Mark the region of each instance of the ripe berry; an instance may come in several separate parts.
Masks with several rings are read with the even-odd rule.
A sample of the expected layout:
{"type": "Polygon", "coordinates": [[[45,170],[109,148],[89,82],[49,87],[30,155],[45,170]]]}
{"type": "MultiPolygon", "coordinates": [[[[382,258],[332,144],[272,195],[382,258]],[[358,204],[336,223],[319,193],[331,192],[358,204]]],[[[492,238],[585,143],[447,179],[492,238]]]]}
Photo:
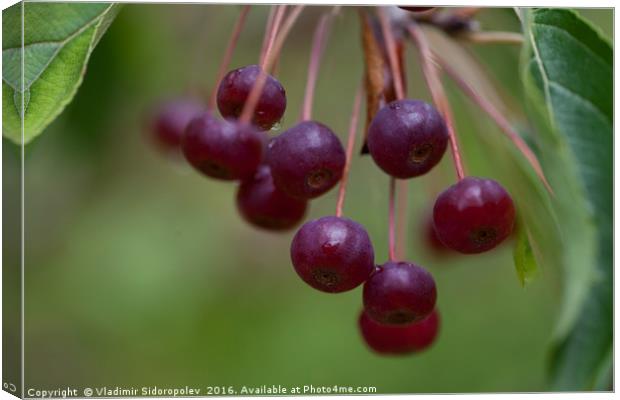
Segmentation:
{"type": "Polygon", "coordinates": [[[197,100],[180,98],[166,102],[158,106],[153,116],[151,124],[150,130],[157,145],[164,151],[174,151],[178,150],[181,144],[183,134],[186,127],[193,118],[199,115],[205,110],[205,106],[197,100]]]}
{"type": "Polygon", "coordinates": [[[421,267],[409,262],[396,262],[388,261],[375,271],[365,283],[363,293],[363,300],[366,313],[377,322],[384,324],[405,324],[421,320],[431,313],[435,305],[436,299],[436,288],[434,279],[428,271],[421,267]]]}
{"type": "MultiPolygon", "coordinates": [[[[236,118],[240,116],[247,99],[260,73],[260,67],[257,65],[250,65],[229,72],[222,80],[218,89],[217,96],[217,103],[220,113],[225,117],[236,118]]],[[[253,123],[262,129],[268,130],[281,119],[286,108],[286,95],[283,87],[278,80],[270,75],[268,75],[253,116],[253,123]]]]}
{"type": "Polygon", "coordinates": [[[240,212],[246,221],[255,226],[271,230],[285,230],[293,227],[299,223],[303,218],[305,214],[307,206],[307,201],[290,197],[275,186],[268,166],[263,164],[258,169],[253,178],[245,180],[240,184],[237,193],[237,205],[240,212]]]}
{"type": "Polygon", "coordinates": [[[484,252],[495,247],[510,235],[513,228],[515,217],[515,211],[512,199],[505,189],[496,180],[468,177],[463,179],[440,194],[435,203],[433,215],[435,230],[440,240],[447,246],[460,252],[468,254],[484,252]]]}
{"type": "Polygon", "coordinates": [[[369,237],[363,226],[358,223],[346,218],[327,216],[305,223],[297,232],[291,245],[291,257],[295,270],[302,279],[312,287],[325,292],[343,292],[355,288],[368,278],[374,267],[374,251],[369,237]]]}
{"type": "Polygon", "coordinates": [[[312,121],[304,121],[287,130],[270,142],[267,159],[272,171],[275,184],[290,195],[294,197],[308,199],[317,197],[328,191],[341,179],[346,159],[345,152],[339,139],[328,127],[320,123],[312,121]]]}
{"type": "Polygon", "coordinates": [[[450,34],[454,34],[461,33],[465,31],[474,31],[478,29],[478,25],[477,21],[473,20],[469,17],[455,14],[436,14],[432,19],[432,23],[439,28],[450,34]]]}
{"type": "Polygon", "coordinates": [[[448,141],[448,132],[443,119],[433,106],[422,101],[405,99],[392,102],[382,108],[374,117],[369,127],[368,142],[369,151],[376,164],[388,174],[397,178],[405,179],[422,175],[426,173],[440,161],[446,149],[448,141]]]}
{"type": "Polygon", "coordinates": [[[192,120],[186,130],[182,144],[183,153],[190,164],[207,176],[225,180],[230,180],[251,178],[261,162],[263,157],[267,139],[266,135],[249,124],[241,124],[236,121],[220,119],[209,112],[205,112],[200,116],[192,120]]]}
{"type": "Polygon", "coordinates": [[[409,6],[397,6],[400,8],[409,11],[418,13],[419,12],[424,12],[432,9],[436,7],[427,7],[419,6],[421,7],[409,6]]]}
{"type": "Polygon", "coordinates": [[[422,351],[432,345],[436,338],[439,330],[440,322],[439,312],[435,309],[430,315],[421,321],[403,325],[386,325],[378,323],[372,319],[363,311],[360,315],[358,323],[362,336],[369,347],[376,352],[382,354],[405,354],[422,351]]]}

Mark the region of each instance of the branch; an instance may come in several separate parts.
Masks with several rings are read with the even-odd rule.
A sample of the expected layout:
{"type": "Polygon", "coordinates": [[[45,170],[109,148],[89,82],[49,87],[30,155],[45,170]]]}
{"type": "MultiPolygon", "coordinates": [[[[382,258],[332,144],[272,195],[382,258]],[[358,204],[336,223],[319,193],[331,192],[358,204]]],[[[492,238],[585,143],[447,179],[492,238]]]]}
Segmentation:
{"type": "Polygon", "coordinates": [[[512,44],[521,45],[524,40],[523,36],[519,33],[513,32],[491,31],[472,31],[462,33],[457,36],[458,39],[462,39],[473,43],[482,44],[512,44]]]}

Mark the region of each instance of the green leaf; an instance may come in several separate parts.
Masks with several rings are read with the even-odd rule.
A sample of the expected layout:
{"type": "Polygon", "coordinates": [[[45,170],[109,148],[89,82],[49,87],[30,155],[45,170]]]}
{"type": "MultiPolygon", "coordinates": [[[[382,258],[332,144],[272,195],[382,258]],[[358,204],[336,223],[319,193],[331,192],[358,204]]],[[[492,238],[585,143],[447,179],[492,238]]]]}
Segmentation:
{"type": "Polygon", "coordinates": [[[532,281],[536,275],[538,270],[538,266],[530,241],[529,236],[526,229],[520,229],[518,233],[517,241],[513,251],[513,257],[518,278],[522,286],[524,287],[532,281]]]}
{"type": "Polygon", "coordinates": [[[611,361],[609,354],[613,344],[612,301],[613,131],[613,51],[608,41],[574,12],[560,9],[521,10],[524,32],[529,42],[524,54],[523,76],[525,85],[533,105],[532,111],[538,113],[543,163],[546,171],[552,171],[552,187],[559,189],[554,200],[561,227],[564,274],[564,299],[554,339],[551,361],[551,386],[558,390],[588,390],[605,387],[604,378],[609,372],[611,361]]]}
{"type": "Polygon", "coordinates": [[[3,135],[17,143],[22,143],[21,122],[23,100],[24,120],[24,143],[28,143],[59,115],[67,104],[71,101],[82,81],[88,60],[94,48],[118,12],[120,6],[110,3],[39,3],[29,2],[17,4],[3,11],[3,80],[2,85],[3,107],[3,135]],[[22,47],[22,12],[24,30],[22,47]]]}

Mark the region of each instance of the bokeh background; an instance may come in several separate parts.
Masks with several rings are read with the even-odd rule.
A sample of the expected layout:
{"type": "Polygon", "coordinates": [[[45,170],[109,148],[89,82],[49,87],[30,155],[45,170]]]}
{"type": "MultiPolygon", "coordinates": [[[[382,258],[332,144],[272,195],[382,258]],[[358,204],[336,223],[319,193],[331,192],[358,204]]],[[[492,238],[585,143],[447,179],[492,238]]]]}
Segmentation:
{"type": "MultiPolygon", "coordinates": [[[[369,352],[360,338],[356,324],[361,305],[361,289],[338,295],[321,294],[305,285],[295,274],[289,259],[289,244],[294,232],[275,234],[257,230],[243,222],[234,208],[235,184],[206,180],[181,161],[162,156],[150,143],[144,128],[149,109],[163,99],[209,91],[240,6],[126,4],[92,55],[82,87],[64,113],[26,148],[25,351],[26,387],[140,386],[313,385],[376,386],[379,393],[512,391],[545,391],[547,350],[561,298],[560,271],[542,266],[537,281],[522,289],[514,269],[510,242],[491,253],[475,256],[438,256],[426,247],[420,229],[435,195],[454,180],[449,154],[429,175],[410,182],[407,257],[431,270],[437,281],[442,324],[440,336],[431,350],[414,356],[385,358],[369,352]]],[[[364,69],[356,10],[345,7],[337,18],[320,73],[313,117],[331,126],[344,141],[354,94],[364,69]]],[[[344,214],[365,225],[374,243],[378,264],[387,258],[387,216],[388,180],[367,157],[354,157],[344,214]]],[[[324,8],[308,7],[285,45],[276,74],[286,89],[289,103],[282,130],[295,123],[299,115],[313,27],[324,8]]],[[[474,131],[487,130],[489,135],[501,135],[493,125],[449,86],[468,170],[475,175],[497,177],[489,156],[481,151],[474,131]]],[[[519,49],[515,46],[467,46],[478,56],[511,104],[523,104],[518,72],[519,49]]],[[[268,6],[253,6],[231,67],[257,63],[268,6]]],[[[19,148],[3,139],[4,192],[18,192],[19,148]]],[[[519,23],[512,9],[486,9],[479,14],[483,28],[519,31],[519,23]]],[[[429,100],[412,47],[408,53],[409,96],[429,100]]],[[[581,14],[611,36],[613,14],[611,10],[580,10],[581,14]]],[[[308,218],[334,213],[335,190],[312,203],[308,218]]],[[[19,262],[18,239],[5,236],[4,262],[19,262]]],[[[18,221],[16,197],[5,199],[5,223],[18,221]]]]}

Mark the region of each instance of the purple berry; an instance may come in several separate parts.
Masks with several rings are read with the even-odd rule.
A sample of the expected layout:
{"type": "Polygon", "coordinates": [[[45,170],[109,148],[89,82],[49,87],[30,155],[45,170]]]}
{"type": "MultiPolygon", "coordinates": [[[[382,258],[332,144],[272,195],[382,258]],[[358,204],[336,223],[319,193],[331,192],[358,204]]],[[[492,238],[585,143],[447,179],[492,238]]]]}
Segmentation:
{"type": "Polygon", "coordinates": [[[419,7],[413,6],[397,6],[400,8],[404,10],[405,10],[417,13],[422,12],[428,11],[436,7],[429,7],[417,6],[419,7]]]}
{"type": "Polygon", "coordinates": [[[156,144],[164,151],[177,151],[180,147],[182,139],[185,129],[191,120],[205,111],[205,107],[201,102],[192,99],[178,98],[159,105],[156,110],[151,121],[150,131],[156,144]]]}
{"type": "Polygon", "coordinates": [[[240,185],[237,192],[237,204],[239,211],[246,221],[255,226],[270,230],[284,230],[292,228],[302,220],[305,214],[307,206],[307,201],[290,197],[275,186],[271,175],[270,168],[265,165],[261,165],[257,171],[253,178],[243,181],[240,185]]]}
{"type": "Polygon", "coordinates": [[[378,323],[371,318],[363,311],[360,315],[358,323],[362,336],[369,347],[377,353],[394,355],[401,354],[408,354],[421,351],[426,349],[433,344],[437,336],[440,325],[440,320],[439,313],[436,308],[430,315],[421,321],[403,325],[386,325],[378,323]]]}
{"type": "Polygon", "coordinates": [[[342,176],[346,158],[345,152],[339,139],[328,127],[320,123],[312,121],[304,121],[287,130],[270,142],[268,152],[267,160],[271,168],[275,184],[280,188],[293,197],[308,199],[318,197],[333,188],[342,176]]]}
{"type": "Polygon", "coordinates": [[[226,180],[231,180],[251,178],[263,159],[267,138],[264,132],[259,131],[249,124],[242,124],[232,120],[219,119],[210,112],[206,112],[191,121],[186,130],[182,144],[183,153],[190,164],[205,175],[215,178],[226,180]]]}
{"type": "MultiPolygon", "coordinates": [[[[217,96],[217,104],[219,110],[223,117],[237,118],[241,114],[247,99],[259,75],[261,68],[257,65],[250,65],[229,72],[222,80],[218,89],[217,96]]],[[[253,123],[262,129],[267,130],[280,121],[286,108],[286,94],[284,89],[280,82],[272,76],[268,75],[261,95],[259,98],[253,117],[253,123]]]]}
{"type": "Polygon", "coordinates": [[[369,237],[363,226],[358,223],[346,218],[327,216],[305,223],[297,232],[291,245],[291,259],[297,273],[307,284],[321,291],[334,293],[350,290],[358,286],[368,278],[374,267],[374,251],[369,237]]]}
{"type": "Polygon", "coordinates": [[[430,314],[434,308],[436,300],[436,289],[435,282],[431,274],[423,268],[412,263],[406,262],[390,262],[385,263],[373,273],[364,285],[363,296],[365,310],[372,319],[383,324],[405,324],[421,320],[430,314]]]}
{"type": "Polygon", "coordinates": [[[367,143],[369,151],[376,164],[388,174],[397,178],[405,179],[423,175],[432,169],[441,159],[446,149],[448,142],[448,132],[443,119],[433,106],[422,101],[405,99],[391,102],[376,113],[369,127],[367,143]]]}
{"type": "Polygon", "coordinates": [[[435,230],[440,240],[448,247],[465,254],[480,253],[494,248],[509,236],[513,229],[515,217],[515,210],[513,202],[507,191],[495,180],[470,177],[466,177],[440,194],[435,203],[433,215],[435,230]]]}

